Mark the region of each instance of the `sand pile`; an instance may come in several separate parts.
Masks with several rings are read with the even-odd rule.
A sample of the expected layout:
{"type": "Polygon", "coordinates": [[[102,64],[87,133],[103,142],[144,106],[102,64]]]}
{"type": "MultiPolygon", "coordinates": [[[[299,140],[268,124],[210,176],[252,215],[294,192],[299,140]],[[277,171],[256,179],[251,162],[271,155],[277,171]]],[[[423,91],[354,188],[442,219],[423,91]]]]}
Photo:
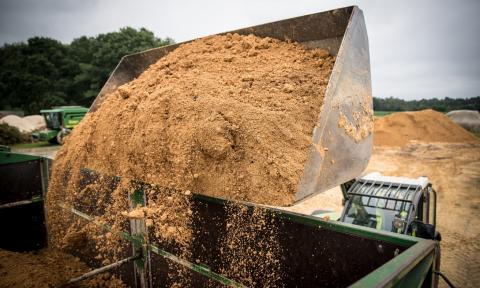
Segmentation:
{"type": "Polygon", "coordinates": [[[381,146],[406,146],[410,141],[433,142],[444,142],[453,143],[457,142],[472,143],[478,142],[477,138],[461,127],[454,123],[446,116],[442,113],[430,109],[414,112],[401,112],[395,113],[376,119],[374,129],[374,145],[381,146]]]}
{"type": "Polygon", "coordinates": [[[43,116],[38,115],[34,115],[23,117],[24,118],[14,115],[9,115],[0,119],[0,123],[5,123],[12,127],[16,127],[21,132],[25,133],[29,133],[35,131],[40,130],[46,127],[46,124],[43,116]]]}
{"type": "MultiPolygon", "coordinates": [[[[25,253],[20,253],[3,250],[0,249],[0,287],[20,287],[27,288],[60,287],[68,282],[69,279],[79,276],[89,271],[88,266],[75,257],[55,250],[43,250],[35,252],[25,253]]],[[[126,287],[123,283],[108,273],[104,273],[91,279],[83,281],[67,287],[126,287]]]]}
{"type": "MultiPolygon", "coordinates": [[[[99,260],[107,261],[120,258],[119,254],[111,255],[112,250],[122,250],[116,232],[125,229],[128,218],[145,218],[150,231],[166,243],[170,241],[181,247],[180,256],[188,258],[191,239],[191,211],[188,203],[192,193],[196,193],[276,205],[287,205],[292,203],[303,169],[315,124],[321,108],[324,94],[335,59],[322,49],[307,50],[300,45],[268,38],[229,35],[204,38],[181,46],[151,66],[135,80],[120,87],[106,97],[97,111],[88,114],[70,135],[57,155],[47,198],[51,243],[56,246],[69,247],[73,243],[95,242],[99,260]],[[113,226],[112,233],[96,237],[98,231],[73,219],[56,206],[60,201],[78,207],[92,207],[97,220],[113,226]],[[130,207],[128,200],[131,193],[137,189],[131,180],[137,180],[152,184],[147,190],[148,208],[130,207]],[[89,168],[108,176],[119,175],[122,180],[114,185],[100,183],[106,179],[101,178],[81,189],[82,167],[89,168]]],[[[232,259],[229,272],[240,259],[232,259]]],[[[237,216],[237,225],[244,225],[244,220],[237,216]]]]}
{"type": "Polygon", "coordinates": [[[21,117],[14,115],[9,115],[0,119],[0,123],[5,123],[9,125],[10,126],[15,127],[21,132],[26,133],[31,132],[34,130],[34,126],[30,123],[26,121],[24,121],[21,117]]]}
{"type": "Polygon", "coordinates": [[[30,115],[22,118],[24,122],[25,122],[29,123],[33,128],[34,126],[34,131],[36,131],[41,130],[46,128],[46,124],[45,119],[42,115],[30,115]]]}

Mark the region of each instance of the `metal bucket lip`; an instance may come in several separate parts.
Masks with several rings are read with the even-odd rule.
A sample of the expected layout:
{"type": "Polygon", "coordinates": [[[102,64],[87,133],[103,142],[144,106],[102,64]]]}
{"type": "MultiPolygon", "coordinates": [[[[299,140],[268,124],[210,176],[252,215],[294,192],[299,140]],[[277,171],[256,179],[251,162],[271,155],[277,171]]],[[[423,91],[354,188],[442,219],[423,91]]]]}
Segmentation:
{"type": "MultiPolygon", "coordinates": [[[[334,129],[341,130],[339,126],[335,128],[331,120],[341,113],[342,108],[347,109],[348,116],[352,116],[354,109],[359,107],[341,107],[342,102],[338,98],[345,97],[339,89],[344,88],[345,84],[341,87],[342,83],[338,83],[346,77],[341,74],[345,71],[344,66],[349,64],[348,53],[354,48],[360,47],[352,47],[352,41],[355,41],[354,37],[358,37],[357,32],[364,33],[365,39],[361,44],[360,49],[367,49],[365,72],[367,70],[368,87],[362,87],[366,95],[356,94],[356,97],[366,96],[371,101],[371,86],[368,39],[362,10],[356,6],[352,6],[352,9],[338,52],[324,95],[324,102],[321,108],[318,119],[317,124],[314,128],[312,135],[312,146],[310,150],[310,154],[304,167],[304,172],[298,185],[297,191],[293,205],[308,199],[325,191],[357,177],[366,167],[371,154],[372,146],[372,132],[359,143],[348,144],[350,149],[354,146],[365,146],[369,147],[368,149],[362,148],[367,157],[361,161],[351,161],[355,168],[356,173],[351,173],[350,177],[340,180],[333,181],[327,185],[320,184],[321,189],[312,191],[312,173],[308,171],[310,167],[309,163],[314,157],[319,155],[314,155],[318,147],[323,150],[325,144],[329,144],[329,138],[326,134],[326,129],[329,128],[329,134],[334,129]],[[364,28],[357,31],[359,26],[364,28]]],[[[321,173],[326,165],[341,165],[334,162],[330,163],[325,163],[327,159],[325,155],[321,155],[320,163],[315,164],[318,166],[317,174],[321,173]]],[[[355,99],[360,103],[366,99],[355,99]]],[[[345,170],[351,169],[349,166],[344,166],[345,170]]],[[[363,105],[356,102],[357,106],[363,105]]],[[[337,131],[340,137],[341,131],[337,131]]]]}

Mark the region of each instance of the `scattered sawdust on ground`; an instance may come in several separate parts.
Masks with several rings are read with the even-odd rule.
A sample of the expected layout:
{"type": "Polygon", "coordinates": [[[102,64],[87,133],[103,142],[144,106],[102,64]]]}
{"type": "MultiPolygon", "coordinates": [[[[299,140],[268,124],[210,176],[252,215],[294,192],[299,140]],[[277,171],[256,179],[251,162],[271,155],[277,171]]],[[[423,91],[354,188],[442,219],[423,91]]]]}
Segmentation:
{"type": "MultiPolygon", "coordinates": [[[[79,276],[89,271],[88,266],[75,257],[56,250],[41,250],[36,252],[24,253],[13,252],[0,249],[0,287],[15,287],[30,288],[59,287],[66,284],[69,279],[79,276]]],[[[125,287],[121,281],[112,276],[107,272],[90,279],[64,287],[125,287]]]]}
{"type": "Polygon", "coordinates": [[[375,120],[374,129],[374,146],[404,146],[410,143],[410,141],[418,141],[428,143],[435,142],[458,143],[479,143],[479,139],[453,122],[446,116],[442,113],[430,109],[414,112],[403,112],[393,113],[375,120]]]}

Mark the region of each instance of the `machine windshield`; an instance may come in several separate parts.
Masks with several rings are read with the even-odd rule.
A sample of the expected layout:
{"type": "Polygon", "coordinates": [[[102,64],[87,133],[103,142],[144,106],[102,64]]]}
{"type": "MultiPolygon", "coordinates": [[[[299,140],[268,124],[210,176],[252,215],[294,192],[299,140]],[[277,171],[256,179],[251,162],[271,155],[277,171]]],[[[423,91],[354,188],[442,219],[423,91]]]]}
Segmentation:
{"type": "Polygon", "coordinates": [[[59,128],[60,126],[60,124],[59,113],[52,112],[50,113],[45,113],[44,116],[46,123],[48,128],[53,129],[59,128]]]}
{"type": "Polygon", "coordinates": [[[389,200],[363,196],[355,195],[352,199],[351,203],[345,216],[345,221],[343,222],[364,226],[382,230],[400,233],[404,233],[405,225],[402,225],[407,218],[411,204],[408,202],[389,200]]]}

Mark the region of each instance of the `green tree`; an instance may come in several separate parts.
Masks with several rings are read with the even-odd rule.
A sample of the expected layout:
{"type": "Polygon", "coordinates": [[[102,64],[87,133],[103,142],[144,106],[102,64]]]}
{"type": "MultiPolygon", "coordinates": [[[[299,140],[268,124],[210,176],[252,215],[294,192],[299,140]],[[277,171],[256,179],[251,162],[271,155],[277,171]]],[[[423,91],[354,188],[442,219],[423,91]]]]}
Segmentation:
{"type": "Polygon", "coordinates": [[[24,110],[27,114],[37,114],[40,109],[61,105],[77,105],[89,106],[121,58],[125,55],[173,43],[172,39],[168,38],[164,39],[156,38],[153,33],[143,28],[138,30],[128,27],[116,32],[99,35],[95,37],[87,37],[83,36],[74,40],[71,44],[63,44],[53,39],[41,37],[30,38],[26,43],[7,44],[0,48],[0,110],[18,109],[24,110]]]}
{"type": "Polygon", "coordinates": [[[467,99],[461,98],[457,99],[446,97],[443,99],[434,98],[432,99],[426,99],[406,101],[401,99],[391,97],[385,98],[374,98],[373,101],[374,110],[381,111],[415,111],[427,109],[433,109],[442,112],[448,112],[454,110],[480,110],[480,96],[476,96],[478,97],[466,98],[467,99]]]}
{"type": "Polygon", "coordinates": [[[172,39],[168,38],[164,39],[156,38],[153,33],[143,28],[139,30],[128,27],[122,29],[118,32],[113,32],[105,34],[101,34],[96,37],[82,37],[74,40],[70,45],[72,57],[79,63],[79,72],[74,79],[74,86],[81,88],[76,91],[82,91],[81,95],[77,95],[77,102],[83,105],[89,105],[93,100],[101,89],[111,73],[123,56],[137,52],[143,51],[154,47],[158,47],[174,43],[172,39]]]}
{"type": "Polygon", "coordinates": [[[1,104],[4,109],[21,109],[29,113],[38,113],[38,111],[44,104],[55,105],[62,105],[68,102],[65,93],[63,93],[63,82],[57,80],[69,75],[69,70],[65,68],[68,66],[69,59],[67,53],[68,48],[58,41],[48,38],[35,37],[28,40],[27,44],[23,43],[10,45],[6,45],[0,49],[0,64],[2,68],[0,75],[0,91],[2,100],[1,104]]]}

